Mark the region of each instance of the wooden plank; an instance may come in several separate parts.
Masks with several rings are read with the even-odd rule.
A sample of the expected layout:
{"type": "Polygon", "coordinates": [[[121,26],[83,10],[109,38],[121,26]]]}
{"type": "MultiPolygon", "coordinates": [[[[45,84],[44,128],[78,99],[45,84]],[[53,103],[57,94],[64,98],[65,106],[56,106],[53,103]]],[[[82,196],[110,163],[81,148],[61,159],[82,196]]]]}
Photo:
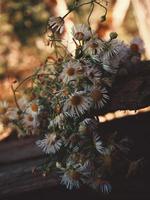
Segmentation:
{"type": "Polygon", "coordinates": [[[35,137],[22,138],[14,140],[13,140],[10,142],[5,141],[1,142],[0,147],[0,165],[3,164],[8,164],[14,162],[20,161],[21,162],[22,160],[33,159],[38,157],[42,155],[44,155],[43,154],[39,148],[37,147],[35,143],[37,139],[37,137],[33,136],[35,137]],[[32,155],[31,153],[32,151],[32,155]]]}
{"type": "MultiPolygon", "coordinates": [[[[32,171],[33,167],[38,165],[43,162],[44,157],[42,153],[39,148],[34,144],[37,139],[37,135],[33,137],[29,137],[25,139],[13,140],[8,141],[4,141],[0,143],[0,198],[17,194],[27,191],[31,191],[35,189],[54,186],[58,183],[57,177],[53,174],[46,177],[38,176],[33,176],[32,171]]],[[[126,67],[127,72],[129,76],[118,77],[115,82],[111,91],[112,95],[111,101],[106,110],[102,111],[106,113],[111,111],[127,109],[135,109],[146,106],[150,105],[150,61],[146,61],[136,65],[126,67]]]]}
{"type": "MultiPolygon", "coordinates": [[[[2,158],[0,155],[0,199],[11,196],[20,194],[24,192],[47,188],[51,189],[54,186],[58,185],[58,177],[54,174],[49,174],[48,176],[44,177],[40,174],[37,173],[33,174],[32,173],[33,168],[43,163],[45,159],[33,141],[37,140],[38,136],[34,137],[26,138],[20,141],[13,141],[3,142],[0,146],[0,153],[4,154],[2,158]],[[17,155],[13,158],[13,161],[11,157],[13,148],[13,154],[17,155]],[[21,149],[19,149],[21,153],[18,153],[18,146],[21,149]],[[29,151],[25,151],[28,147],[29,151]],[[36,151],[36,154],[32,153],[36,151]],[[3,158],[6,157],[6,159],[3,158]]],[[[122,119],[117,120],[114,122],[108,122],[102,125],[104,130],[112,130],[112,131],[116,130],[123,134],[127,131],[128,136],[133,139],[135,137],[137,141],[135,141],[138,149],[135,153],[140,155],[140,156],[144,155],[146,160],[149,156],[148,144],[149,142],[149,133],[147,128],[149,127],[149,118],[150,114],[146,113],[141,115],[141,117],[130,117],[122,119]],[[142,134],[139,133],[143,130],[142,134]],[[125,125],[126,129],[123,129],[125,125]],[[145,129],[141,128],[144,127],[145,129]]],[[[121,187],[127,187],[128,184],[130,184],[128,191],[132,193],[139,191],[143,191],[147,188],[149,179],[146,181],[140,178],[126,182],[125,185],[121,185],[121,187]]],[[[118,182],[114,182],[113,187],[116,192],[118,187],[118,182]]],[[[149,168],[147,164],[147,169],[145,170],[146,178],[149,168]]],[[[138,176],[142,177],[139,173],[138,176]]]]}
{"type": "Polygon", "coordinates": [[[144,61],[138,64],[132,65],[131,65],[121,68],[125,70],[126,70],[126,75],[117,76],[112,88],[110,92],[111,93],[110,97],[111,97],[110,103],[103,111],[103,113],[114,112],[112,111],[123,110],[135,110],[149,106],[150,106],[150,61],[144,61]]]}
{"type": "Polygon", "coordinates": [[[35,189],[37,190],[38,189],[44,188],[45,186],[49,187],[54,186],[58,183],[58,179],[53,175],[51,175],[51,174],[46,177],[44,177],[40,175],[36,176],[32,174],[32,171],[33,167],[38,165],[43,162],[43,159],[41,158],[32,159],[31,160],[27,160],[14,163],[6,165],[0,167],[0,198],[7,196],[14,195],[18,194],[22,192],[31,191],[35,189]]]}

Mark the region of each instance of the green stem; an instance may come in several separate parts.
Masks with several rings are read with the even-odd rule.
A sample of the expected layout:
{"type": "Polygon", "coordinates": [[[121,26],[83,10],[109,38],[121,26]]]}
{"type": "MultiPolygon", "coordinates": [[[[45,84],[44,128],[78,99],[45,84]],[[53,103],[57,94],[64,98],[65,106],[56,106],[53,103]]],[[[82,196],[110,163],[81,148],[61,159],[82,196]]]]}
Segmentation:
{"type": "Polygon", "coordinates": [[[67,16],[73,11],[82,6],[90,4],[96,1],[94,0],[91,1],[86,3],[83,3],[75,7],[69,11],[67,12],[69,13],[67,13],[62,17],[63,19],[67,16]]]}
{"type": "MultiPolygon", "coordinates": [[[[107,14],[107,8],[103,5],[95,0],[92,0],[86,3],[83,3],[79,5],[74,7],[74,8],[70,10],[62,17],[63,19],[67,16],[73,11],[82,6],[90,4],[94,5],[94,3],[98,4],[100,6],[105,9],[105,17],[107,14]]],[[[92,7],[94,7],[93,5],[92,7]]],[[[93,13],[93,10],[92,11],[93,13]]]]}
{"type": "Polygon", "coordinates": [[[91,9],[89,14],[88,17],[87,21],[90,29],[91,35],[93,35],[92,32],[90,22],[90,18],[94,9],[94,3],[91,4],[91,9]]]}
{"type": "Polygon", "coordinates": [[[106,17],[107,13],[107,8],[103,5],[100,3],[96,1],[94,2],[100,6],[100,7],[104,8],[105,12],[104,16],[105,15],[106,17]]]}
{"type": "Polygon", "coordinates": [[[15,89],[13,87],[15,93],[23,83],[28,80],[34,77],[36,74],[32,74],[34,75],[31,75],[27,77],[21,82],[20,83],[15,89]]]}
{"type": "Polygon", "coordinates": [[[13,83],[11,86],[12,93],[13,92],[14,99],[16,106],[18,109],[18,110],[22,112],[22,111],[17,101],[17,99],[14,87],[13,88],[13,83]]]}

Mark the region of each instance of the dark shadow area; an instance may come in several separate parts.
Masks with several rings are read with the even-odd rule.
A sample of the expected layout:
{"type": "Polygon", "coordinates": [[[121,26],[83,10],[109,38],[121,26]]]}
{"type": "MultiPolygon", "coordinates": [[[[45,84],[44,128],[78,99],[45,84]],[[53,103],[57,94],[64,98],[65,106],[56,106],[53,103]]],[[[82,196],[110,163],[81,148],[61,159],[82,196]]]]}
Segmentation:
{"type": "Polygon", "coordinates": [[[28,192],[7,198],[3,198],[2,200],[24,200],[28,199],[44,200],[50,199],[55,200],[65,199],[66,200],[74,200],[81,199],[92,200],[90,199],[96,200],[100,199],[103,200],[107,199],[108,200],[130,200],[128,199],[137,200],[150,200],[150,185],[149,181],[150,173],[149,168],[150,170],[150,161],[149,157],[150,149],[150,113],[146,113],[138,115],[115,120],[102,124],[102,128],[106,131],[117,131],[120,135],[124,136],[128,136],[133,142],[133,146],[131,150],[130,156],[135,159],[144,158],[144,164],[142,168],[135,177],[129,179],[125,179],[120,181],[116,178],[112,183],[113,187],[112,193],[108,195],[104,195],[91,189],[87,187],[83,187],[78,190],[69,191],[64,188],[66,187],[61,186],[46,188],[34,191],[28,192]]]}

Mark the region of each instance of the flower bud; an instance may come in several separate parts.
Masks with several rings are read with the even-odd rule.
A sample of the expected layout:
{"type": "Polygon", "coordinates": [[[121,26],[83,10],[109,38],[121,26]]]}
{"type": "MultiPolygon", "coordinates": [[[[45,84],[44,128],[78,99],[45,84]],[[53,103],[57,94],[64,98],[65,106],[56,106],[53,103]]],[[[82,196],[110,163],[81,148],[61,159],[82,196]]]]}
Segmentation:
{"type": "Polygon", "coordinates": [[[106,20],[106,15],[104,15],[100,17],[100,21],[103,22],[106,20]]]}
{"type": "Polygon", "coordinates": [[[118,35],[116,32],[111,32],[109,35],[111,40],[114,39],[116,39],[118,35]]]}

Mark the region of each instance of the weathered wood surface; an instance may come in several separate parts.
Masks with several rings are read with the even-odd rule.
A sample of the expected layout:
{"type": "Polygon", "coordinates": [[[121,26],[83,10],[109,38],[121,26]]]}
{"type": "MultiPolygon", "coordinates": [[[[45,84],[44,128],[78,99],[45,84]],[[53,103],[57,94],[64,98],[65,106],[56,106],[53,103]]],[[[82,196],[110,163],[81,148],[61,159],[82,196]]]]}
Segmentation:
{"type": "MultiPolygon", "coordinates": [[[[58,180],[54,174],[51,174],[45,177],[38,175],[32,175],[32,169],[36,166],[43,162],[44,159],[39,148],[34,144],[37,139],[37,135],[36,137],[31,137],[18,140],[6,141],[1,142],[0,147],[0,199],[4,200],[4,199],[9,197],[13,198],[13,195],[19,195],[22,200],[21,193],[34,190],[43,189],[50,195],[49,191],[53,192],[51,188],[58,185],[58,180]]],[[[124,181],[121,185],[116,182],[113,185],[113,196],[118,197],[113,199],[118,200],[122,199],[122,195],[129,196],[136,196],[141,195],[141,199],[144,200],[143,195],[148,196],[150,191],[148,190],[149,184],[149,178],[148,178],[150,163],[148,164],[149,153],[150,149],[149,143],[150,141],[149,130],[150,126],[149,123],[150,113],[146,113],[141,116],[137,117],[130,117],[122,119],[117,120],[114,122],[108,122],[105,124],[103,124],[103,128],[107,130],[111,129],[111,131],[117,130],[119,133],[127,135],[134,140],[135,144],[135,149],[134,153],[139,157],[144,157],[147,166],[143,171],[144,175],[140,173],[138,174],[136,179],[133,178],[130,182],[124,181]]]]}
{"type": "Polygon", "coordinates": [[[19,139],[6,142],[5,141],[0,144],[0,199],[5,196],[14,195],[19,193],[36,189],[43,188],[46,186],[53,186],[57,184],[57,180],[58,179],[54,178],[54,175],[50,175],[46,177],[41,176],[41,174],[39,175],[33,175],[32,171],[34,167],[38,166],[39,165],[43,162],[43,155],[40,149],[36,146],[35,142],[37,139],[37,137],[31,137],[29,138],[19,139]]]}
{"type": "MultiPolygon", "coordinates": [[[[25,191],[30,191],[36,189],[47,187],[55,186],[58,182],[54,175],[50,175],[46,177],[38,176],[34,176],[32,173],[32,169],[43,161],[43,155],[39,148],[34,144],[38,137],[32,137],[28,138],[4,141],[0,143],[0,199],[5,196],[9,196],[21,193],[25,191]]],[[[150,61],[145,61],[147,62],[143,62],[137,66],[128,67],[127,70],[129,74],[120,78],[118,77],[115,82],[112,89],[112,98],[108,108],[104,112],[108,112],[112,111],[128,109],[135,109],[142,108],[146,106],[150,106],[150,61]]]]}
{"type": "Polygon", "coordinates": [[[125,69],[127,73],[126,75],[118,77],[115,82],[112,89],[111,94],[112,92],[111,98],[110,107],[107,108],[108,111],[125,110],[132,110],[142,108],[148,106],[150,106],[150,61],[144,61],[138,64],[127,66],[125,69]]]}

